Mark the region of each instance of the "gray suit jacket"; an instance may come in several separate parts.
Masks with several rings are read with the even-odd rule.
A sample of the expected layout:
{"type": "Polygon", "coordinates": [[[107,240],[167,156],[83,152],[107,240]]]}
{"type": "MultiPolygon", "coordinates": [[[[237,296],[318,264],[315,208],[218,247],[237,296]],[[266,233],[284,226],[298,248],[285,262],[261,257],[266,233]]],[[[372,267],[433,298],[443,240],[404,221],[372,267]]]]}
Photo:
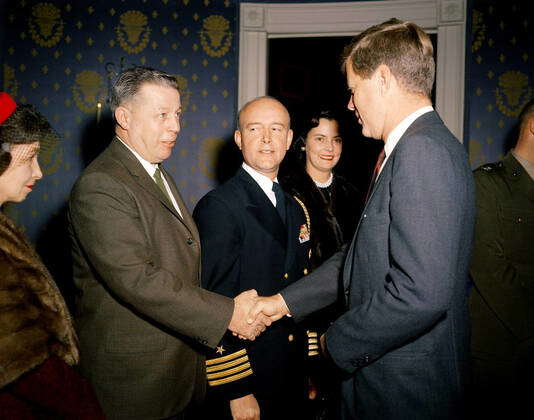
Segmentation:
{"type": "Polygon", "coordinates": [[[205,389],[205,373],[204,360],[199,351],[205,346],[215,347],[227,329],[233,310],[233,301],[200,288],[200,244],[197,229],[171,177],[164,173],[184,217],[179,215],[132,153],[115,138],[110,145],[84,172],[73,188],[69,205],[70,231],[73,249],[74,280],[80,292],[76,319],[81,347],[81,370],[91,381],[107,416],[112,419],[161,419],[178,413],[194,398],[202,396],[205,389]]]}
{"type": "Polygon", "coordinates": [[[346,253],[338,253],[310,275],[281,292],[294,316],[299,319],[333,301],[337,297],[338,274],[342,275],[348,308],[326,333],[327,348],[335,363],[348,374],[343,384],[344,418],[371,419],[457,419],[462,417],[464,383],[469,350],[469,326],[467,306],[468,272],[474,223],[474,183],[463,146],[452,135],[434,111],[421,116],[409,127],[386,162],[363,213],[351,244],[346,253]]]}

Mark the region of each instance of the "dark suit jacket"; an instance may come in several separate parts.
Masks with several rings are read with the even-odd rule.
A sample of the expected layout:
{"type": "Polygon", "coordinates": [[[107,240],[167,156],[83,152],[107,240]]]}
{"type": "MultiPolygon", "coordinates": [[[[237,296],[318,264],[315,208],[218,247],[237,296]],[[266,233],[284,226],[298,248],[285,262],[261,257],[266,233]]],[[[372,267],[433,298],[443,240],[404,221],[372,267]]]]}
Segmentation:
{"type": "Polygon", "coordinates": [[[474,223],[474,183],[463,146],[452,135],[434,111],[420,116],[406,131],[389,157],[379,177],[361,218],[344,263],[345,253],[337,254],[309,276],[282,292],[292,314],[299,319],[336,298],[337,273],[342,270],[349,310],[331,326],[326,335],[327,348],[335,363],[348,374],[343,386],[344,418],[371,419],[457,419],[462,417],[464,381],[469,353],[469,326],[467,306],[468,283],[467,278],[474,223]]]}
{"type": "Polygon", "coordinates": [[[197,229],[169,174],[164,173],[184,217],[182,219],[133,154],[116,138],[110,145],[83,173],[73,188],[69,206],[70,230],[73,246],[74,280],[80,292],[76,318],[81,347],[81,370],[91,381],[107,416],[113,419],[161,419],[176,414],[195,396],[203,394],[205,377],[204,360],[198,348],[217,345],[226,330],[233,311],[233,300],[200,289],[200,247],[197,229]]]}
{"type": "MultiPolygon", "coordinates": [[[[202,260],[202,285],[209,290],[231,297],[249,289],[256,289],[259,295],[271,295],[277,293],[284,287],[307,273],[309,242],[299,242],[300,229],[306,222],[303,212],[297,203],[286,194],[286,228],[276,210],[264,192],[251,176],[242,167],[233,178],[201,199],[195,208],[194,217],[198,225],[203,249],[202,260]]],[[[301,366],[304,357],[302,340],[293,319],[287,318],[270,327],[254,342],[244,342],[227,333],[221,344],[224,351],[212,351],[208,356],[208,402],[211,394],[228,404],[229,400],[252,393],[260,397],[279,399],[283,397],[303,397],[303,374],[301,366]],[[218,368],[219,363],[229,363],[226,369],[218,368]],[[236,365],[238,358],[243,358],[243,362],[236,365]]]]}

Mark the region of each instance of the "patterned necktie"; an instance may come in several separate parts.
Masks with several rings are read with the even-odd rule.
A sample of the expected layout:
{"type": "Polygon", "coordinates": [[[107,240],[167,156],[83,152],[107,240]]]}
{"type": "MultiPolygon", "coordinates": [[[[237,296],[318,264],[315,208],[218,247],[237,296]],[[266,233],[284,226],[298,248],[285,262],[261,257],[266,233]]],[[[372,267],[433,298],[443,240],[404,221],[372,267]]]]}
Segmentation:
{"type": "Polygon", "coordinates": [[[272,189],[275,194],[276,200],[276,209],[278,212],[281,218],[285,225],[286,219],[285,198],[284,192],[280,186],[277,182],[273,182],[273,186],[272,189]]]}
{"type": "Polygon", "coordinates": [[[368,191],[366,197],[365,202],[366,204],[369,198],[370,198],[371,192],[377,179],[380,169],[385,158],[385,153],[384,148],[382,148],[378,156],[377,161],[374,168],[371,181],[369,185],[368,191]]]}
{"type": "Polygon", "coordinates": [[[158,186],[170,203],[172,203],[172,200],[171,200],[164,183],[160,168],[158,167],[157,166],[154,176],[155,181],[158,186]]]}

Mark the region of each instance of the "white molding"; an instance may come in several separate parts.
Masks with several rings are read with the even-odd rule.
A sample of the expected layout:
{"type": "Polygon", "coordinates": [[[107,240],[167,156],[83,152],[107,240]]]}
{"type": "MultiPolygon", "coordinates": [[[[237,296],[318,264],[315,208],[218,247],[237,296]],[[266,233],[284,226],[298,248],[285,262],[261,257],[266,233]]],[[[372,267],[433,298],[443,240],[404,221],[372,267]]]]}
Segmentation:
{"type": "Polygon", "coordinates": [[[368,27],[394,17],[416,23],[428,32],[437,33],[438,41],[436,83],[436,108],[451,131],[461,140],[463,135],[465,35],[466,0],[386,0],[337,3],[295,3],[291,4],[273,3],[240,3],[239,80],[238,103],[239,108],[251,99],[266,94],[267,80],[267,42],[269,38],[323,36],[350,36],[355,35],[368,27]]]}

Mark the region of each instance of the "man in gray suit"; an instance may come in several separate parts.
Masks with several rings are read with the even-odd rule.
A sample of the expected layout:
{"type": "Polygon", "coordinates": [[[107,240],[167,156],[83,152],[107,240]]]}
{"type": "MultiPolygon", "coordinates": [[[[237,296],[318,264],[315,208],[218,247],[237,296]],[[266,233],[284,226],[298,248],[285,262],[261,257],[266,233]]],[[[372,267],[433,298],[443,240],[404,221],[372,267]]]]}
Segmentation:
{"type": "Polygon", "coordinates": [[[459,419],[463,417],[463,397],[469,351],[469,326],[467,306],[469,264],[474,223],[474,185],[465,150],[445,126],[431,105],[430,95],[434,77],[433,47],[427,35],[414,24],[393,19],[362,32],[345,50],[344,66],[351,95],[348,106],[362,126],[364,135],[384,141],[385,146],[376,168],[376,178],[351,244],[345,251],[337,254],[312,273],[273,297],[261,299],[252,314],[262,311],[276,319],[289,313],[297,320],[333,302],[337,298],[338,274],[342,276],[347,308],[321,339],[324,351],[346,375],[342,385],[343,419],[459,419]]]}
{"type": "Polygon", "coordinates": [[[170,175],[161,167],[161,163],[170,156],[180,129],[180,98],[175,78],[154,69],[138,67],[122,73],[113,87],[111,106],[116,122],[116,136],[106,150],[86,168],[72,190],[69,208],[70,230],[73,248],[74,280],[80,292],[76,318],[81,348],[81,370],[91,381],[108,419],[170,419],[186,418],[185,412],[203,397],[205,389],[205,365],[201,350],[204,346],[215,347],[228,328],[240,336],[252,339],[265,327],[259,322],[248,326],[245,319],[255,297],[255,291],[248,291],[231,300],[200,288],[200,243],[196,226],[170,175]]]}

